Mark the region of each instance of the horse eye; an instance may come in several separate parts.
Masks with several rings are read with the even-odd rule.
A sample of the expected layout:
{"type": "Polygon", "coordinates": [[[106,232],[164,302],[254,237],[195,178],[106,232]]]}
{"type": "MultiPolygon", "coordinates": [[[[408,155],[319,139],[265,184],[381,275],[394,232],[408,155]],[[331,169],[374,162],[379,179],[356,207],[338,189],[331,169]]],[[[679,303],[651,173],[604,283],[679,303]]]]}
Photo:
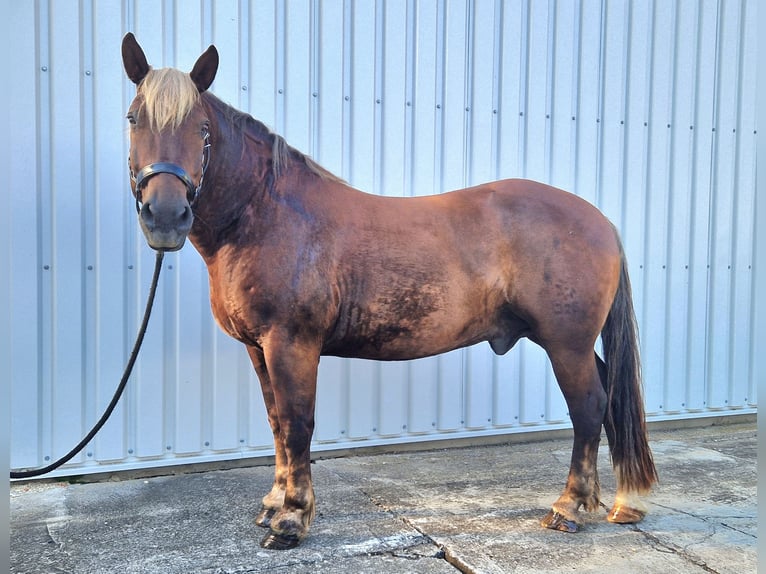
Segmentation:
{"type": "Polygon", "coordinates": [[[126,117],[131,125],[136,125],[137,122],[136,119],[135,115],[131,112],[129,112],[126,116],[126,117]]]}

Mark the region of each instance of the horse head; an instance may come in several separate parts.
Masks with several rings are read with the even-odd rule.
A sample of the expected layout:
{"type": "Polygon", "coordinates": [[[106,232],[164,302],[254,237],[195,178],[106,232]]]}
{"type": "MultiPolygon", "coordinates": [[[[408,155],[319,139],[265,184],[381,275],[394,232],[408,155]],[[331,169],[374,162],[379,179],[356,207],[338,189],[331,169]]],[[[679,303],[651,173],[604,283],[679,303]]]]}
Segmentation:
{"type": "Polygon", "coordinates": [[[209,157],[210,121],[199,97],[213,83],[218,65],[218,52],[212,45],[200,56],[189,74],[170,68],[153,70],[132,33],[127,33],[122,42],[123,63],[127,75],[137,86],[136,96],[130,105],[127,117],[130,124],[130,147],[129,164],[132,191],[135,197],[140,224],[149,245],[156,250],[175,251],[181,248],[191,230],[194,219],[193,209],[201,189],[209,157]]]}

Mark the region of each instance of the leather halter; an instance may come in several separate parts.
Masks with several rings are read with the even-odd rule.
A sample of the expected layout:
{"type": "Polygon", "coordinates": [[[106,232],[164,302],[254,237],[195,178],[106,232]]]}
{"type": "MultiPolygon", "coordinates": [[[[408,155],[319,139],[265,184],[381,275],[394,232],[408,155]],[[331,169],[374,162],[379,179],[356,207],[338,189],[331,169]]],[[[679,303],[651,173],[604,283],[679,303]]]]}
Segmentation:
{"type": "Polygon", "coordinates": [[[187,201],[192,208],[198,199],[203,183],[206,170],[209,162],[210,152],[209,133],[206,133],[204,137],[205,144],[203,148],[202,165],[202,173],[196,186],[186,170],[176,164],[167,162],[159,162],[150,164],[144,167],[135,174],[130,166],[131,162],[129,157],[128,162],[131,180],[135,183],[136,210],[140,213],[142,201],[141,198],[141,191],[151,177],[161,173],[165,173],[173,175],[179,179],[187,188],[187,201]]]}

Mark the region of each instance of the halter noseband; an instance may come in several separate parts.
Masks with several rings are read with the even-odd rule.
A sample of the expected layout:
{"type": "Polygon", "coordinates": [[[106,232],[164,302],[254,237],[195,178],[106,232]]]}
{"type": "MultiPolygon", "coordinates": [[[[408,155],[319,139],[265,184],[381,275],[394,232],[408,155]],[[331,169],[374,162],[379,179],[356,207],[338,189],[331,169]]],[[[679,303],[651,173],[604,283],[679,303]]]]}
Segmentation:
{"type": "Polygon", "coordinates": [[[198,199],[204,179],[205,173],[209,163],[210,151],[209,134],[206,133],[204,137],[205,144],[203,148],[202,167],[202,173],[196,186],[193,181],[185,169],[173,163],[165,162],[160,162],[149,164],[138,171],[138,173],[134,173],[130,165],[131,163],[129,156],[128,162],[131,180],[134,182],[135,187],[136,209],[140,214],[142,199],[141,201],[141,191],[151,177],[161,173],[165,173],[173,175],[183,182],[187,189],[187,201],[192,208],[198,199]]]}

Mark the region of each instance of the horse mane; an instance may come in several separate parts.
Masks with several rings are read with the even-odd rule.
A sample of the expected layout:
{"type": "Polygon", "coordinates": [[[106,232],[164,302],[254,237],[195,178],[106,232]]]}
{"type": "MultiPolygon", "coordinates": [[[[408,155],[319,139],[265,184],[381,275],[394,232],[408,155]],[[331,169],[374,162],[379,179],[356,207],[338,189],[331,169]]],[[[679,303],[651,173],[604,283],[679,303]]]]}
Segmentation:
{"type": "MultiPolygon", "coordinates": [[[[165,128],[175,129],[185,120],[201,97],[189,74],[173,68],[150,69],[138,88],[138,92],[143,98],[143,107],[147,114],[151,129],[158,132],[165,128]]],[[[304,165],[312,173],[325,180],[339,182],[344,181],[318,164],[312,158],[289,145],[283,137],[271,131],[267,126],[250,115],[227,104],[209,92],[204,92],[202,97],[224,116],[231,125],[236,128],[246,137],[270,143],[272,151],[272,170],[275,180],[293,165],[304,165]]]]}
{"type": "Polygon", "coordinates": [[[202,97],[217,110],[221,112],[232,128],[236,128],[243,136],[270,145],[272,152],[272,170],[275,180],[294,165],[303,165],[313,174],[324,180],[345,183],[344,180],[320,165],[309,156],[290,146],[283,137],[269,129],[266,125],[245,112],[239,110],[227,104],[210,92],[205,92],[202,97]]]}

